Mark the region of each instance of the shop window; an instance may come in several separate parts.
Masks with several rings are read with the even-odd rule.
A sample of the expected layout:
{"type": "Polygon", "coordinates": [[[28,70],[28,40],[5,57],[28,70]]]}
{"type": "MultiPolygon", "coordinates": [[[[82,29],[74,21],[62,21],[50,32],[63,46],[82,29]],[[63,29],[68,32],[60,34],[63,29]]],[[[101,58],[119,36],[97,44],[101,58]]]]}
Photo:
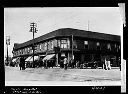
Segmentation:
{"type": "Polygon", "coordinates": [[[84,41],[84,48],[87,49],[88,49],[88,41],[84,41]]]}

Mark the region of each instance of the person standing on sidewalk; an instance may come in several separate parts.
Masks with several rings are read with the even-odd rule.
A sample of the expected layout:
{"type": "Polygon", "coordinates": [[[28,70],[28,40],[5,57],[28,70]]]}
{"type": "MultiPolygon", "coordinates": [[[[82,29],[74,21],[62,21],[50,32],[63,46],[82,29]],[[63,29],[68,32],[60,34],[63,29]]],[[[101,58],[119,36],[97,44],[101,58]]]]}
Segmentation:
{"type": "Polygon", "coordinates": [[[65,56],[64,61],[64,68],[66,71],[67,67],[67,58],[65,56]]]}
{"type": "Polygon", "coordinates": [[[105,57],[105,70],[109,69],[108,68],[107,61],[105,57]]]}
{"type": "Polygon", "coordinates": [[[20,70],[23,70],[23,58],[21,56],[20,61],[20,70]]]}
{"type": "Polygon", "coordinates": [[[23,68],[21,69],[25,70],[25,60],[26,59],[22,58],[22,62],[23,66],[22,65],[23,68]]]}
{"type": "Polygon", "coordinates": [[[19,66],[21,71],[22,69],[22,65],[21,61],[22,61],[20,57],[19,62],[19,66]]]}

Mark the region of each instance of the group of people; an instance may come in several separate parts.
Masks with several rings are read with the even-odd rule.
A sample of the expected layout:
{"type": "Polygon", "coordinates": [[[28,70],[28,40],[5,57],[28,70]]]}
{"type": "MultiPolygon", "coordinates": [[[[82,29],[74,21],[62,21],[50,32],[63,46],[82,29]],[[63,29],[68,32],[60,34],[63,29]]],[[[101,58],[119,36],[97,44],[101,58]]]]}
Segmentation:
{"type": "MultiPolygon", "coordinates": [[[[64,57],[62,61],[61,59],[60,61],[59,65],[60,63],[60,68],[64,68],[66,71],[67,67],[76,68],[83,68],[83,66],[86,67],[87,65],[86,64],[88,63],[82,63],[78,61],[74,62],[76,61],[70,60],[69,63],[67,57],[64,57]]],[[[44,68],[48,68],[52,67],[52,69],[55,65],[55,61],[51,61],[53,62],[47,60],[40,62],[41,63],[37,66],[39,67],[40,66],[44,66],[44,68]]],[[[111,68],[110,60],[108,60],[105,58],[106,59],[102,62],[103,66],[102,68],[106,70],[110,70],[111,68]]],[[[25,70],[25,60],[22,56],[20,59],[20,63],[19,64],[20,70],[25,70]]],[[[96,65],[95,68],[97,65],[97,63],[96,62],[92,62],[95,63],[92,65],[96,65]]],[[[121,71],[121,67],[120,65],[120,69],[121,71]]],[[[34,62],[33,66],[35,64],[34,62]]]]}

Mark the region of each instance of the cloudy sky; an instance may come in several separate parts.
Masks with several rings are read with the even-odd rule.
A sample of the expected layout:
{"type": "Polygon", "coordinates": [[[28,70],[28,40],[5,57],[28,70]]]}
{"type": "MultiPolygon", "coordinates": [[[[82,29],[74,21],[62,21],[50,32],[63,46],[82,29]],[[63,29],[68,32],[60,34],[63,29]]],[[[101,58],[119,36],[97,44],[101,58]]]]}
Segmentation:
{"type": "Polygon", "coordinates": [[[38,37],[42,35],[57,29],[62,28],[74,28],[84,30],[88,30],[88,21],[89,23],[89,30],[94,32],[109,33],[107,34],[121,35],[122,20],[121,17],[119,9],[119,7],[78,7],[45,7],[41,8],[37,7],[39,8],[4,8],[4,54],[5,56],[7,52],[6,49],[6,36],[10,36],[11,42],[11,43],[9,46],[9,55],[13,56],[12,55],[12,50],[15,42],[16,43],[22,43],[32,39],[32,34],[33,33],[29,32],[30,28],[30,23],[33,22],[37,23],[37,28],[38,30],[36,34],[35,33],[35,37],[38,37]]]}

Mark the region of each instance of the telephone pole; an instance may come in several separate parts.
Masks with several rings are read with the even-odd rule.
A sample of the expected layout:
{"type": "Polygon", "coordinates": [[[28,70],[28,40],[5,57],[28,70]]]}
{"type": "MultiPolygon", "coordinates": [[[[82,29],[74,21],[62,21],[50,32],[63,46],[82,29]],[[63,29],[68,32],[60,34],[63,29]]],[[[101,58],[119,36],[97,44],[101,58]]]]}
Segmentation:
{"type": "MultiPolygon", "coordinates": [[[[35,48],[34,41],[34,33],[38,33],[36,32],[38,31],[36,27],[37,27],[37,24],[33,22],[34,23],[30,23],[30,32],[33,32],[33,43],[32,47],[33,53],[33,63],[34,65],[34,52],[35,48]]],[[[33,66],[33,67],[34,67],[35,66],[33,66]]]]}
{"type": "Polygon", "coordinates": [[[6,36],[6,40],[7,50],[7,55],[6,59],[7,61],[7,65],[9,63],[8,60],[8,45],[10,45],[10,36],[6,36]]]}

